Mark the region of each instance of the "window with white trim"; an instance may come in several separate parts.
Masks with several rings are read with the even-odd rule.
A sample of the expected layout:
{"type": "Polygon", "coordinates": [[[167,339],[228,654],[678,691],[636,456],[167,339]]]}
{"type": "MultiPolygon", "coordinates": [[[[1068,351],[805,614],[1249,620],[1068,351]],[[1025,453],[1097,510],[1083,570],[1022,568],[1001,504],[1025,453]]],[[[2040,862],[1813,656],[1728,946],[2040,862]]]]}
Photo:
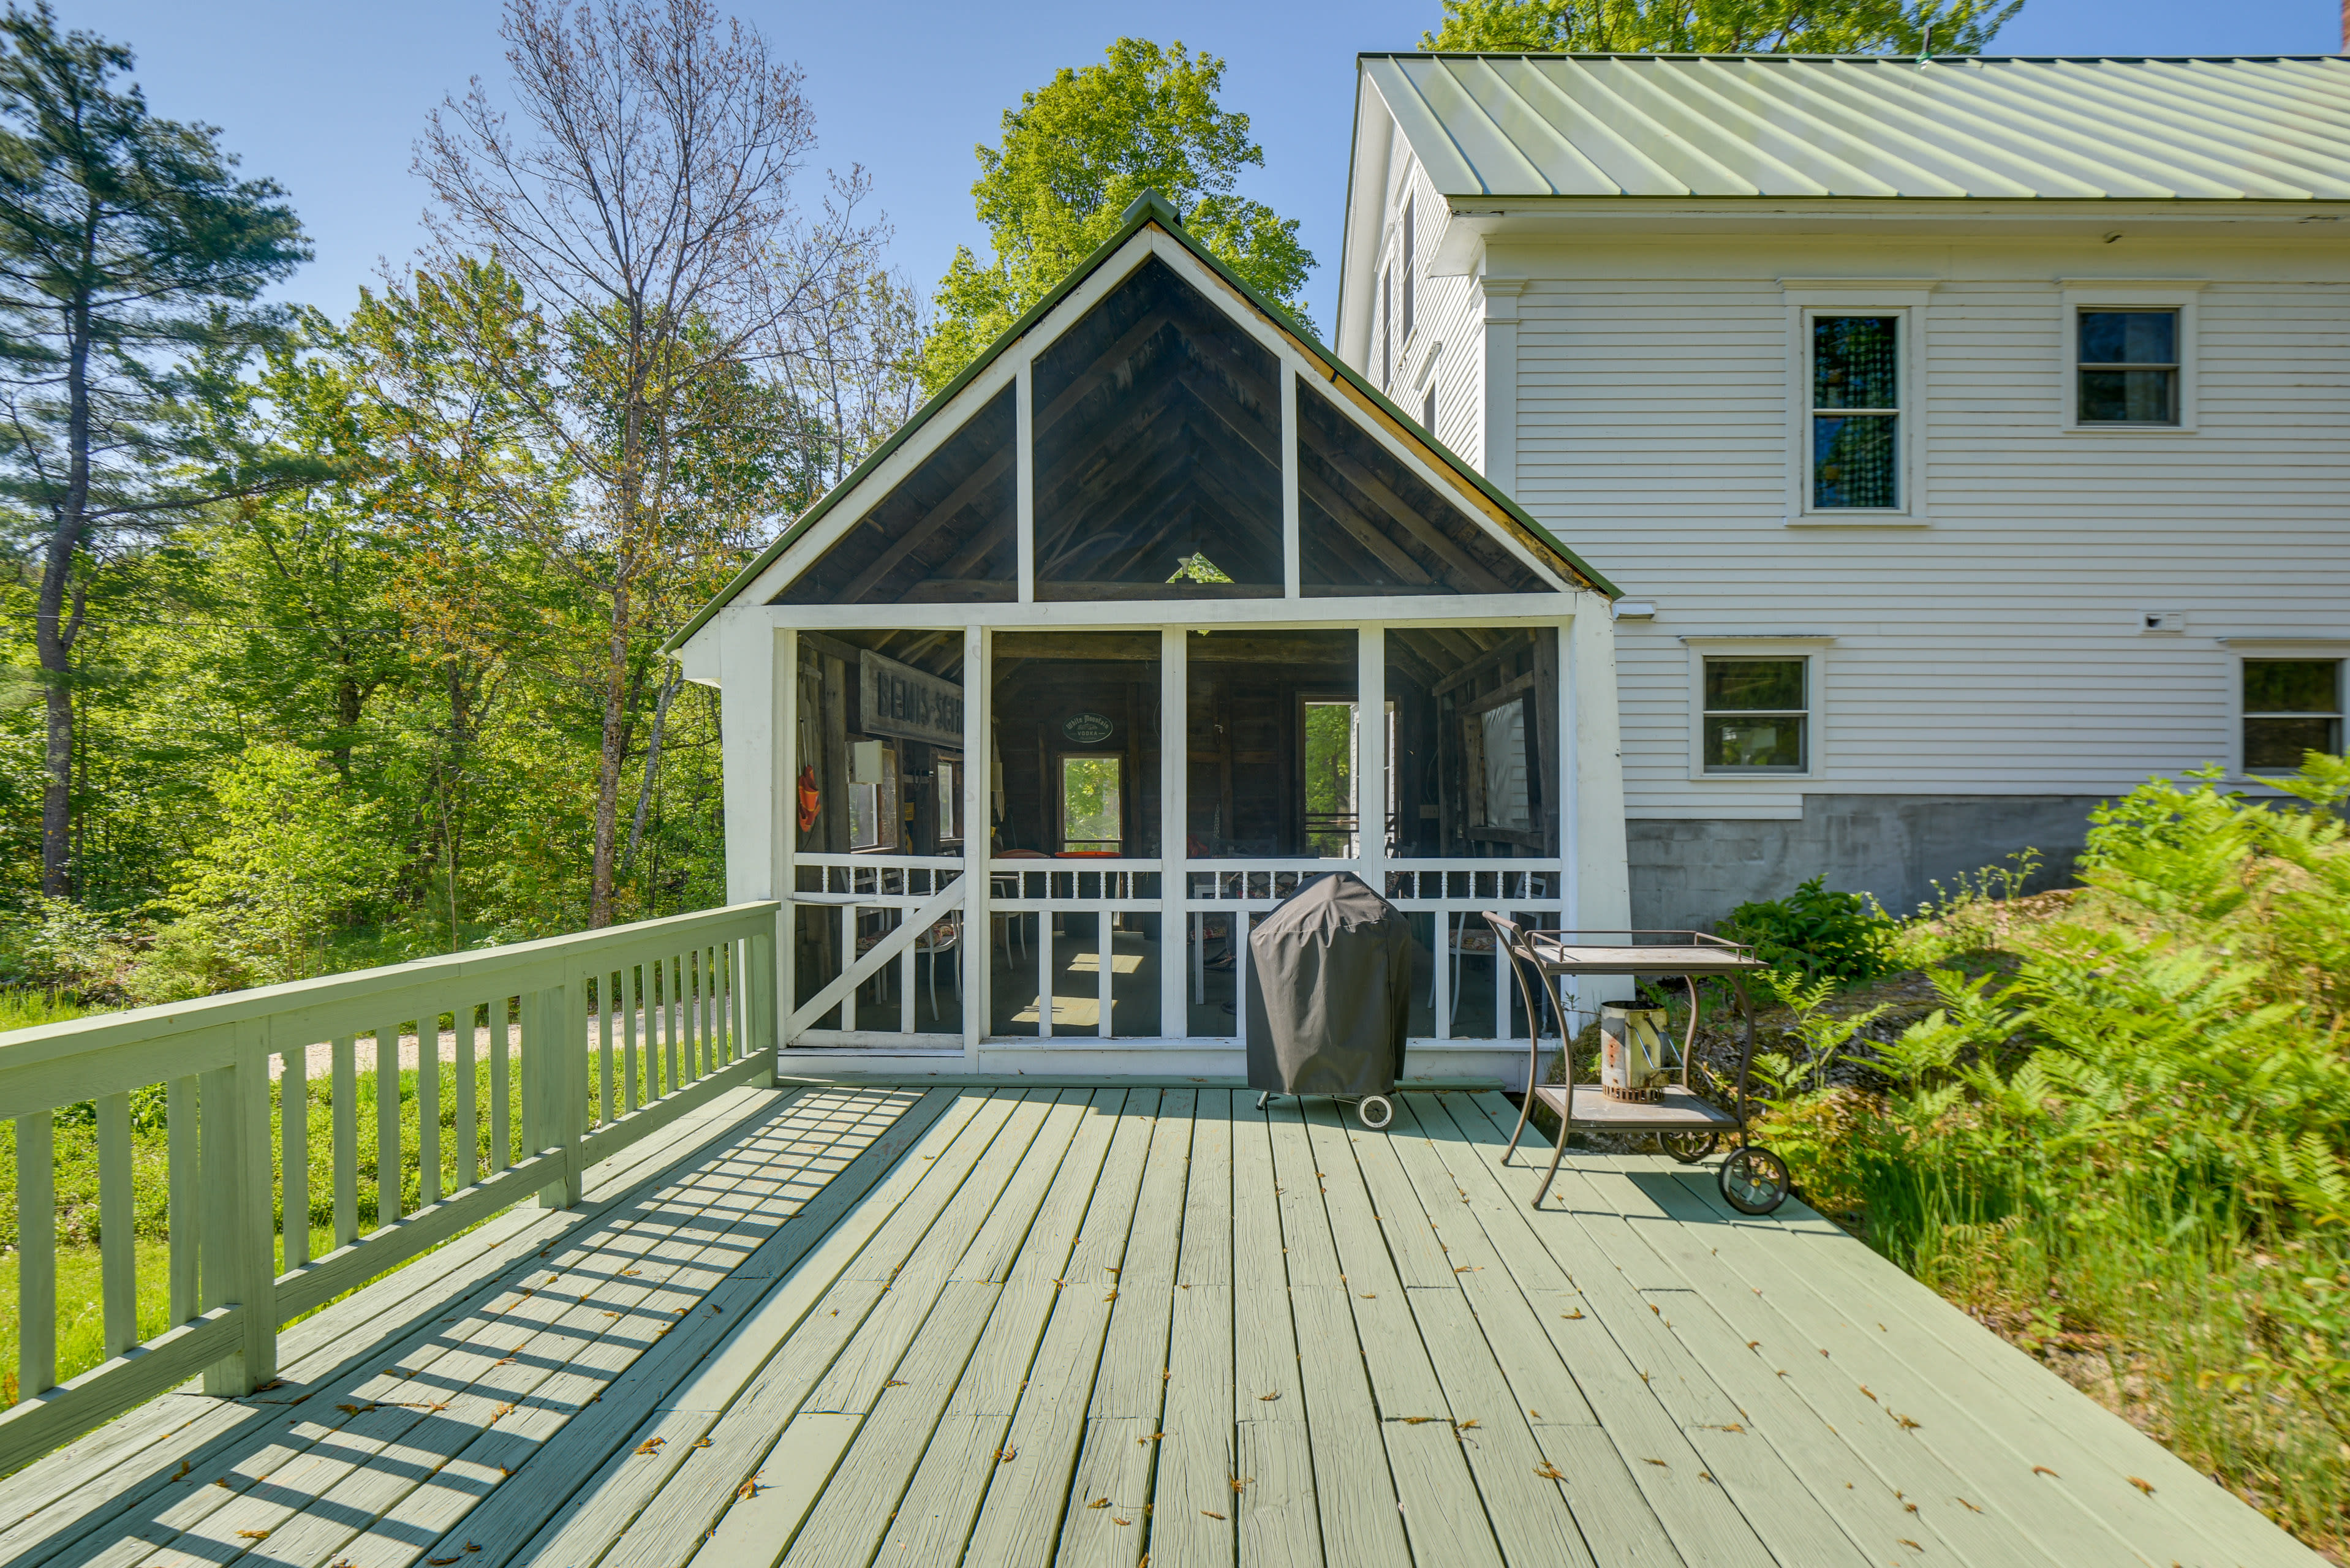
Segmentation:
{"type": "Polygon", "coordinates": [[[2243,770],[2296,771],[2309,751],[2338,755],[2342,752],[2343,706],[2343,662],[2340,659],[2305,658],[2246,659],[2241,664],[2241,751],[2243,770]]]}
{"type": "Polygon", "coordinates": [[[1898,510],[1902,507],[1901,317],[1890,314],[1822,314],[1812,317],[1809,337],[1808,504],[1814,510],[1898,510]]]}
{"type": "Polygon", "coordinates": [[[2180,313],[2173,308],[2122,308],[2107,306],[2076,311],[2076,405],[2078,424],[2176,425],[2179,422],[2180,313]]]}
{"type": "Polygon", "coordinates": [[[1707,655],[1702,669],[1701,770],[1708,774],[1801,774],[1810,770],[1812,658],[1804,655],[1707,655]]]}

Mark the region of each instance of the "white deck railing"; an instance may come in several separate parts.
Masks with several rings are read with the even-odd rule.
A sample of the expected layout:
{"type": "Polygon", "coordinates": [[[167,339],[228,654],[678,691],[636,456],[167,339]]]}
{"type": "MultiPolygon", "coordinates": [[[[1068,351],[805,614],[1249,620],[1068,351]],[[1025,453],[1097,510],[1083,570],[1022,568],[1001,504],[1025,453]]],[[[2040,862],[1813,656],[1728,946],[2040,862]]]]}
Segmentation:
{"type": "Polygon", "coordinates": [[[0,1034],[0,1114],[15,1119],[19,1237],[18,1403],[0,1417],[0,1474],[202,1371],[206,1393],[237,1397],[273,1378],[279,1327],[536,1191],[549,1207],[577,1202],[585,1169],[717,1093],[772,1070],[775,903],[757,903],[0,1034]],[[57,1386],[53,1120],[58,1108],[94,1102],[105,1351],[103,1364],[57,1386]],[[137,1334],[130,1095],[164,1085],[169,1179],[169,1330],[141,1343],[137,1334]],[[328,1073],[332,1245],[310,1257],[308,1083],[312,1049],[320,1049],[328,1073]],[[452,1147],[444,1169],[438,1065],[445,1016],[455,1064],[452,1147]],[[412,1028],[419,1070],[412,1100],[399,1093],[401,1035],[412,1028]],[[358,1081],[360,1040],[369,1037],[377,1090],[364,1106],[358,1081]],[[374,1116],[377,1158],[360,1168],[361,1115],[374,1116]],[[362,1181],[373,1189],[376,1226],[359,1231],[362,1181]],[[509,1106],[519,1076],[522,1127],[516,1146],[509,1106]],[[477,1075],[486,1054],[489,1104],[478,1104],[477,1075]],[[284,1113],[272,1137],[272,1069],[284,1113]],[[417,1201],[403,1214],[410,1173],[417,1201]],[[421,1156],[402,1163],[411,1134],[421,1156]]]}

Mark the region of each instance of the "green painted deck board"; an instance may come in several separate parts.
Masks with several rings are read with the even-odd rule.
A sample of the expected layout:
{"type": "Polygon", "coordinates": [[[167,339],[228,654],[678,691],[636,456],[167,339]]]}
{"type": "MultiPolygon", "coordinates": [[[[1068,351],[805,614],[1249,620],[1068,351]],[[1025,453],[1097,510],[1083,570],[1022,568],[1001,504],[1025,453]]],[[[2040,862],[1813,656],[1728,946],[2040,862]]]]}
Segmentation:
{"type": "Polygon", "coordinates": [[[577,1210],[516,1210],[299,1326],[281,1387],[245,1403],[176,1392],[0,1484],[0,1557],[42,1568],[425,1568],[449,1557],[469,1568],[775,1568],[779,1562],[1171,1568],[1492,1565],[2049,1568],[2110,1562],[2308,1568],[2317,1558],[1797,1204],[1760,1221],[1727,1210],[1704,1170],[1647,1157],[1572,1156],[1542,1210],[1526,1206],[1539,1169],[1498,1159],[1515,1112],[1490,1092],[1408,1093],[1390,1133],[1364,1133],[1329,1106],[1184,1083],[1075,1085],[1027,1081],[957,1087],[830,1085],[743,1092],[596,1171],[577,1210]]]}

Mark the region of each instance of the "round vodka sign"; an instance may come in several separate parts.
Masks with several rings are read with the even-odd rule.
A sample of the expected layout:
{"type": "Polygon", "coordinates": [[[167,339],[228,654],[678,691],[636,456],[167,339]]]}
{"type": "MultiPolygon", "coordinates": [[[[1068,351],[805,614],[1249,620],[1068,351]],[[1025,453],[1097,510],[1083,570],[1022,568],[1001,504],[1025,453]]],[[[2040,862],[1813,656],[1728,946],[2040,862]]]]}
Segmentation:
{"type": "Polygon", "coordinates": [[[1105,741],[1111,735],[1114,727],[1111,720],[1106,716],[1089,711],[1077,713],[1065,720],[1062,728],[1065,737],[1073,743],[1083,745],[1096,745],[1105,741]]]}

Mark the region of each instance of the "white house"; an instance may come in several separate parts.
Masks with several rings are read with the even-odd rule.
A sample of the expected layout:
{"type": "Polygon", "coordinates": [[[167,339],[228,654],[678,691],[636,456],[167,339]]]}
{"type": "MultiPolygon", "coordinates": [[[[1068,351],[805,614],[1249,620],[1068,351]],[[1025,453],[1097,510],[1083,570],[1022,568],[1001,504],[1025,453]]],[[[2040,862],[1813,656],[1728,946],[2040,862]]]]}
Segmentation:
{"type": "Polygon", "coordinates": [[[2091,805],[2156,774],[2292,767],[2304,748],[2340,751],[2350,593],[2350,60],[1377,56],[1361,57],[1336,342],[1344,358],[1578,550],[1616,585],[1633,919],[1642,926],[1708,924],[1742,898],[1780,895],[1815,872],[1904,909],[1954,875],[2033,845],[2058,864],[2080,845],[2091,805]]]}
{"type": "Polygon", "coordinates": [[[792,905],[778,948],[786,1074],[1234,1075],[1243,1070],[1245,1010],[1236,1005],[1249,921],[1315,872],[1350,868],[1411,914],[1426,951],[1406,1073],[1418,1080],[1513,1078],[1522,1070],[1525,1021],[1477,912],[1500,909],[1543,926],[1623,927],[1627,897],[1609,585],[1572,550],[1207,254],[1157,198],[1145,198],[1118,234],[838,487],[794,524],[672,642],[691,677],[723,689],[729,901],[781,898],[792,905]]]}

